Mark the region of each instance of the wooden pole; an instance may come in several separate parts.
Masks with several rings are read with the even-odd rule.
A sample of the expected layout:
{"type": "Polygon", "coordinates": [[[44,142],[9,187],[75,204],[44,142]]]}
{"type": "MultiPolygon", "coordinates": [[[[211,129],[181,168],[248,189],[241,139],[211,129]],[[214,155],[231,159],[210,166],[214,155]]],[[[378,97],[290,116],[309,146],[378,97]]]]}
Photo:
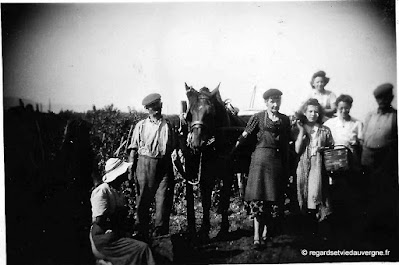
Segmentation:
{"type": "Polygon", "coordinates": [[[127,153],[128,149],[129,144],[130,146],[130,141],[132,140],[130,140],[132,136],[131,134],[133,133],[133,129],[134,125],[132,124],[129,130],[129,132],[126,140],[127,142],[125,148],[125,154],[127,154],[127,157],[128,156],[130,155],[128,154],[127,153]]]}

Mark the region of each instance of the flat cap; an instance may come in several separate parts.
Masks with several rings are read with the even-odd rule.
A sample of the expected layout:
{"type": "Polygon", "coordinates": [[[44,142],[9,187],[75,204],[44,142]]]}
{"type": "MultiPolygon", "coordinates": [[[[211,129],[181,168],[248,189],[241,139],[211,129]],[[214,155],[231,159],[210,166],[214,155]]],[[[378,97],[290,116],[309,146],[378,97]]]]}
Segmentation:
{"type": "Polygon", "coordinates": [[[385,83],[378,86],[374,91],[374,96],[377,97],[385,95],[392,95],[393,85],[389,83],[385,83]]]}
{"type": "Polygon", "coordinates": [[[270,88],[272,89],[268,89],[265,93],[264,91],[263,98],[266,99],[267,99],[274,96],[281,96],[282,94],[283,93],[279,90],[274,88],[270,88]]]}
{"type": "Polygon", "coordinates": [[[142,100],[142,105],[146,106],[151,104],[152,103],[153,103],[161,99],[161,95],[157,93],[153,93],[148,95],[142,100]]]}

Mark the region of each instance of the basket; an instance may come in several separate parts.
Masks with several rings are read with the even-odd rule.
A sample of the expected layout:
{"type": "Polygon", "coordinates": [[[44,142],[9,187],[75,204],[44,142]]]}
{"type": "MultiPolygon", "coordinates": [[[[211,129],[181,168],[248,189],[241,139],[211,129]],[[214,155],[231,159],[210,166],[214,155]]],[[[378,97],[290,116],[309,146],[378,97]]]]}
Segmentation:
{"type": "Polygon", "coordinates": [[[344,146],[337,146],[333,149],[327,149],[323,151],[325,169],[329,172],[338,172],[345,171],[349,170],[349,153],[348,149],[344,146]]]}

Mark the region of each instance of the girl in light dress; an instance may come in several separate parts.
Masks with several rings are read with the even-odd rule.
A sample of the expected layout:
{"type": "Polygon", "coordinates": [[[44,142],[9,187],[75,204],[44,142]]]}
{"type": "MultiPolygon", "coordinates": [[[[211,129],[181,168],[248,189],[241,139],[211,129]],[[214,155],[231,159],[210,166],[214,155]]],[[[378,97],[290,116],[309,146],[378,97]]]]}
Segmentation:
{"type": "Polygon", "coordinates": [[[298,201],[301,211],[311,218],[314,223],[313,228],[316,232],[317,227],[316,223],[324,221],[332,212],[330,203],[329,186],[329,179],[323,166],[322,151],[325,148],[329,148],[333,146],[333,140],[331,132],[329,128],[322,125],[323,115],[323,109],[317,99],[311,98],[304,103],[300,111],[301,118],[296,123],[299,131],[295,143],[295,150],[299,157],[297,169],[297,189],[298,201]]]}

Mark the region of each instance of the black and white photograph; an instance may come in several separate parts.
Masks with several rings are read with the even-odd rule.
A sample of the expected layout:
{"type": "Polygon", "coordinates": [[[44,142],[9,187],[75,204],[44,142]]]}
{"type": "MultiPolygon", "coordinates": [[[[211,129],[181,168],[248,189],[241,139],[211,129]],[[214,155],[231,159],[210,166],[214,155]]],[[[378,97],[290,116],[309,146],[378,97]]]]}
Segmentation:
{"type": "Polygon", "coordinates": [[[227,264],[399,262],[399,177],[398,172],[396,0],[292,1],[173,1],[1,2],[2,93],[2,126],[4,185],[0,189],[4,214],[1,219],[0,262],[11,265],[94,265],[227,264]]]}

